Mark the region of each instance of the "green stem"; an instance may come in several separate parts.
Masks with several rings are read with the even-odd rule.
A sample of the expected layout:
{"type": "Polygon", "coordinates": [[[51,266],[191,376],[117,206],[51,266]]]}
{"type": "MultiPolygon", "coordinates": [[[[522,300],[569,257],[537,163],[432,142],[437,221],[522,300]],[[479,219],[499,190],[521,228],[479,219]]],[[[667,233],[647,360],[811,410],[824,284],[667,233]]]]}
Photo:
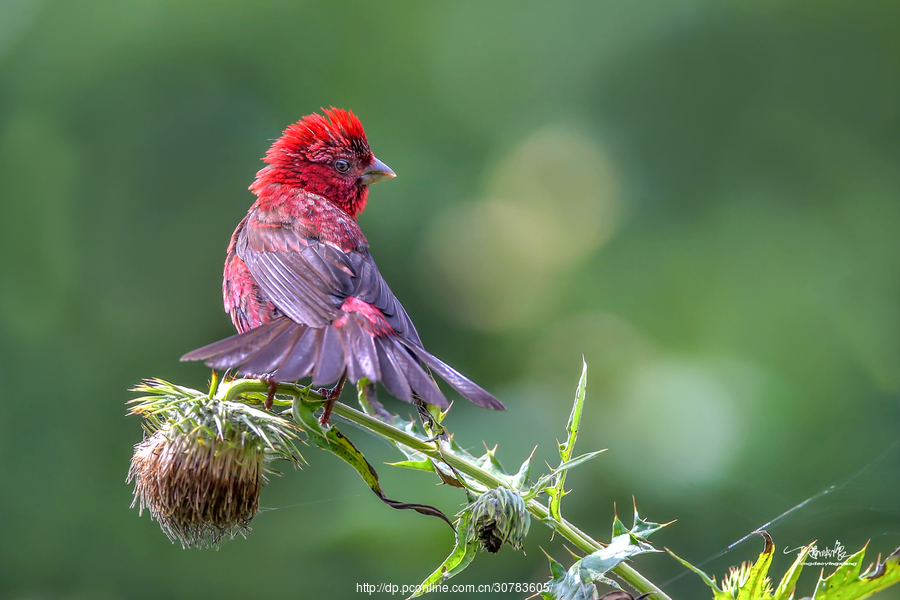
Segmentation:
{"type": "MultiPolygon", "coordinates": [[[[336,402],[333,408],[333,413],[366,429],[375,434],[423,453],[431,458],[445,462],[474,480],[490,488],[502,487],[507,485],[498,478],[469,461],[449,453],[443,453],[436,442],[426,442],[417,437],[342,403],[336,402]]],[[[602,549],[603,545],[586,534],[563,518],[558,521],[551,518],[548,507],[533,498],[527,504],[529,511],[582,551],[589,554],[602,549]]],[[[611,570],[641,593],[653,593],[658,600],[671,600],[671,598],[629,565],[621,563],[611,570]]],[[[226,389],[223,400],[232,400],[245,393],[267,393],[267,384],[261,381],[246,379],[233,381],[229,386],[219,386],[226,389]]],[[[308,401],[321,402],[324,398],[304,387],[291,384],[279,384],[277,393],[308,401]]]]}

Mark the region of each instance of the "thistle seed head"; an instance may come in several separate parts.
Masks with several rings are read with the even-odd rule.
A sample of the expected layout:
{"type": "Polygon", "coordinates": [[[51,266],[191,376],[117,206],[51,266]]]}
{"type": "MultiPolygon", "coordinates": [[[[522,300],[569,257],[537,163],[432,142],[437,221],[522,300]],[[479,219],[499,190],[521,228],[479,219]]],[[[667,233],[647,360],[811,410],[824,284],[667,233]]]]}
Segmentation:
{"type": "Polygon", "coordinates": [[[142,398],[132,412],[144,416],[148,436],[135,446],[127,481],[135,483],[133,507],[138,505],[141,515],[146,508],[173,542],[178,541],[185,547],[215,546],[226,536],[232,538],[250,531],[249,525],[259,508],[259,498],[268,459],[281,458],[297,463],[302,459],[293,442],[297,429],[282,417],[236,402],[224,402],[199,392],[153,380],[137,389],[155,394],[142,398]]]}
{"type": "Polygon", "coordinates": [[[184,547],[214,545],[226,536],[248,533],[251,520],[258,511],[262,481],[264,452],[260,449],[235,446],[221,440],[204,440],[178,432],[159,430],[135,446],[128,480],[136,482],[132,508],[138,503],[141,514],[146,508],[172,541],[180,541],[184,547]]]}

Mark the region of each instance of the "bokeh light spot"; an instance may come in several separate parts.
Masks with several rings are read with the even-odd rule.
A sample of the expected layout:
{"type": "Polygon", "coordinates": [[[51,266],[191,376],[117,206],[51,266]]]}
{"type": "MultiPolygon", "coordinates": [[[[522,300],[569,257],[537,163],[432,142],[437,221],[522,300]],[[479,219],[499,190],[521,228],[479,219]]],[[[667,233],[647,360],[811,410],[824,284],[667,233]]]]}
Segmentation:
{"type": "Polygon", "coordinates": [[[428,255],[434,267],[436,285],[453,313],[458,319],[485,330],[506,330],[523,325],[555,301],[554,283],[573,263],[594,251],[609,239],[615,229],[619,212],[616,177],[603,148],[582,133],[560,126],[537,131],[504,157],[490,173],[483,198],[473,204],[449,208],[433,221],[428,241],[428,255]]]}
{"type": "Polygon", "coordinates": [[[740,393],[709,365],[679,360],[660,359],[641,365],[624,378],[609,418],[614,428],[614,439],[606,443],[616,450],[610,456],[628,476],[644,479],[650,484],[674,492],[687,486],[713,484],[723,476],[744,445],[746,432],[741,414],[740,393]]]}

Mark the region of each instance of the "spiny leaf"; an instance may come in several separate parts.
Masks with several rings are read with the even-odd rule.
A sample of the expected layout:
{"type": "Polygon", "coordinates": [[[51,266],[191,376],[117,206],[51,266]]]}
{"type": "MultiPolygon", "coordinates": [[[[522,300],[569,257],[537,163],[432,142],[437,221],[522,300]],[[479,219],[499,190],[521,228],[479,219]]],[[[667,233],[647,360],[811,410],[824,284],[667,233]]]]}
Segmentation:
{"type": "Polygon", "coordinates": [[[549,554],[542,548],[541,548],[548,560],[550,564],[550,569],[552,578],[555,579],[564,577],[566,570],[561,563],[557,561],[549,554]]]}
{"type": "Polygon", "coordinates": [[[522,495],[527,499],[532,499],[539,493],[543,491],[552,496],[557,488],[549,488],[543,487],[548,484],[550,480],[570,469],[580,465],[596,457],[607,450],[603,449],[598,451],[587,453],[576,458],[561,464],[549,474],[542,476],[531,488],[528,492],[522,495]]]}
{"type": "Polygon", "coordinates": [[[587,364],[583,357],[583,362],[582,371],[576,391],[574,403],[567,424],[567,439],[565,443],[559,444],[559,452],[561,460],[564,462],[570,459],[572,454],[577,435],[579,429],[586,391],[587,379],[587,364]]]}
{"type": "Polygon", "coordinates": [[[659,552],[645,539],[665,526],[641,519],[635,508],[634,526],[629,531],[616,515],[613,524],[613,536],[609,545],[577,561],[562,575],[560,564],[551,558],[551,570],[552,578],[542,596],[546,600],[595,600],[601,597],[596,584],[601,583],[617,588],[619,584],[605,576],[609,571],[631,557],[644,553],[659,552]]]}
{"type": "Polygon", "coordinates": [[[560,568],[551,563],[551,572],[553,576],[542,596],[546,600],[592,600],[600,597],[600,592],[597,588],[597,584],[602,583],[618,589],[618,584],[606,576],[608,572],[624,561],[636,555],[657,551],[647,542],[640,540],[635,543],[635,538],[628,534],[623,534],[613,539],[609,545],[575,562],[564,574],[560,575],[560,568]]]}
{"type": "Polygon", "coordinates": [[[322,403],[309,403],[299,399],[294,400],[292,411],[295,420],[307,433],[309,437],[317,446],[334,454],[346,462],[356,470],[374,493],[386,504],[396,509],[406,509],[413,510],[422,514],[440,518],[446,522],[452,527],[450,520],[437,508],[423,504],[401,502],[388,498],[384,493],[380,485],[377,473],[361,452],[334,426],[323,428],[312,411],[322,403]]]}
{"type": "Polygon", "coordinates": [[[870,567],[866,572],[860,575],[861,566],[866,552],[865,546],[860,551],[850,557],[828,577],[824,578],[821,575],[814,594],[814,600],[861,600],[900,581],[900,547],[896,550],[882,562],[878,562],[870,567]]]}
{"type": "Polygon", "coordinates": [[[493,448],[486,448],[486,453],[476,459],[476,464],[481,468],[493,474],[505,477],[509,477],[502,465],[496,458],[496,454],[498,447],[496,444],[493,448]]]}
{"type": "Polygon", "coordinates": [[[617,511],[614,507],[614,518],[613,522],[612,529],[611,539],[627,533],[628,533],[628,528],[624,524],[619,518],[617,514],[617,511]]]}
{"type": "MultiPolygon", "coordinates": [[[[761,531],[767,545],[753,566],[743,563],[739,568],[732,568],[720,585],[714,579],[668,550],[671,555],[688,568],[699,575],[712,590],[716,600],[791,600],[804,564],[813,547],[812,543],[802,548],[799,554],[773,593],[768,575],[774,553],[774,545],[770,536],[761,531]]],[[[882,562],[878,561],[860,575],[860,570],[866,551],[865,547],[848,558],[829,576],[820,575],[812,600],[861,600],[900,581],[900,547],[882,562]]]]}
{"type": "MultiPolygon", "coordinates": [[[[513,475],[508,474],[496,457],[497,447],[489,448],[481,457],[476,457],[460,446],[451,433],[440,444],[441,454],[452,455],[474,464],[498,478],[508,487],[515,489],[521,489],[529,477],[531,456],[527,459],[517,473],[513,475]]],[[[432,472],[436,472],[445,483],[456,482],[463,487],[480,492],[486,491],[486,487],[474,480],[455,472],[441,462],[429,458],[424,454],[397,442],[391,443],[406,456],[407,460],[388,464],[394,466],[432,472]]],[[[359,400],[364,412],[385,422],[424,442],[433,442],[432,438],[416,421],[408,421],[397,415],[388,413],[378,405],[370,392],[371,385],[359,385],[359,400]]],[[[429,418],[437,418],[434,413],[429,413],[429,418]]],[[[447,413],[443,412],[439,415],[441,420],[447,413]]],[[[576,460],[587,460],[584,456],[576,460]]]]}
{"type": "Polygon", "coordinates": [[[454,550],[435,571],[425,579],[414,594],[408,598],[414,598],[422,595],[422,591],[433,585],[449,579],[463,571],[473,560],[477,551],[478,541],[471,537],[469,524],[470,512],[466,510],[461,513],[456,525],[456,536],[454,550]]]}
{"type": "Polygon", "coordinates": [[[715,579],[710,577],[666,548],[667,552],[688,568],[700,576],[713,592],[715,600],[772,600],[771,583],[768,577],[768,570],[771,564],[774,553],[774,545],[768,533],[760,532],[765,540],[765,546],[756,563],[751,566],[746,563],[737,568],[732,568],[727,576],[723,578],[721,585],[716,584],[715,579]]]}
{"type": "Polygon", "coordinates": [[[774,545],[772,539],[767,533],[763,532],[765,540],[765,546],[763,551],[759,556],[756,563],[750,568],[748,576],[742,585],[737,596],[739,600],[751,600],[757,598],[770,598],[772,585],[768,575],[768,571],[771,566],[774,552],[774,545]]]}
{"type": "MultiPolygon", "coordinates": [[[[558,444],[561,464],[570,460],[580,425],[586,390],[587,380],[587,364],[583,357],[583,364],[582,373],[578,385],[572,410],[567,423],[567,438],[565,442],[558,444]]],[[[559,522],[562,518],[560,510],[562,497],[567,494],[564,488],[566,472],[557,470],[558,474],[555,484],[548,492],[550,498],[549,509],[551,516],[559,522]]]]}
{"type": "Polygon", "coordinates": [[[806,559],[815,542],[813,542],[802,548],[797,557],[782,579],[777,588],[772,600],[791,600],[798,580],[803,568],[806,559]]]}
{"type": "Polygon", "coordinates": [[[435,470],[431,460],[427,459],[423,460],[407,460],[390,463],[385,463],[391,466],[396,466],[425,471],[434,472],[435,470]]]}
{"type": "Polygon", "coordinates": [[[460,480],[461,476],[455,471],[451,472],[451,470],[445,465],[432,460],[431,463],[435,473],[439,476],[443,484],[467,490],[468,495],[468,489],[464,483],[460,480]]]}
{"type": "Polygon", "coordinates": [[[666,551],[674,558],[684,566],[696,574],[702,579],[704,583],[712,589],[714,593],[714,599],[717,600],[724,598],[731,599],[730,593],[728,596],[723,596],[724,592],[719,589],[714,579],[709,577],[706,573],[702,571],[677,555],[669,549],[665,548],[666,551]]]}
{"type": "Polygon", "coordinates": [[[531,462],[537,447],[536,445],[529,457],[523,462],[518,471],[513,477],[513,487],[518,490],[523,491],[529,477],[531,468],[531,462]]]}
{"type": "Polygon", "coordinates": [[[640,517],[638,510],[636,506],[636,502],[633,497],[633,507],[634,511],[633,522],[633,526],[630,532],[633,535],[642,539],[647,539],[652,534],[673,523],[674,521],[667,522],[662,524],[649,521],[640,517]]]}

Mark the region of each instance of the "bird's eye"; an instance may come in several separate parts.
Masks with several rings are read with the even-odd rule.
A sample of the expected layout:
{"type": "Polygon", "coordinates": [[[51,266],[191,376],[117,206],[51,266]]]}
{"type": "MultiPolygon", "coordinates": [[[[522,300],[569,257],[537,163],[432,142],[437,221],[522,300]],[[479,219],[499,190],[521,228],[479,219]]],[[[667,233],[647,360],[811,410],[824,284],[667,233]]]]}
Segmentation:
{"type": "Polygon", "coordinates": [[[339,159],[334,162],[334,167],[338,172],[342,173],[346,173],[350,168],[350,164],[347,160],[339,159]]]}

